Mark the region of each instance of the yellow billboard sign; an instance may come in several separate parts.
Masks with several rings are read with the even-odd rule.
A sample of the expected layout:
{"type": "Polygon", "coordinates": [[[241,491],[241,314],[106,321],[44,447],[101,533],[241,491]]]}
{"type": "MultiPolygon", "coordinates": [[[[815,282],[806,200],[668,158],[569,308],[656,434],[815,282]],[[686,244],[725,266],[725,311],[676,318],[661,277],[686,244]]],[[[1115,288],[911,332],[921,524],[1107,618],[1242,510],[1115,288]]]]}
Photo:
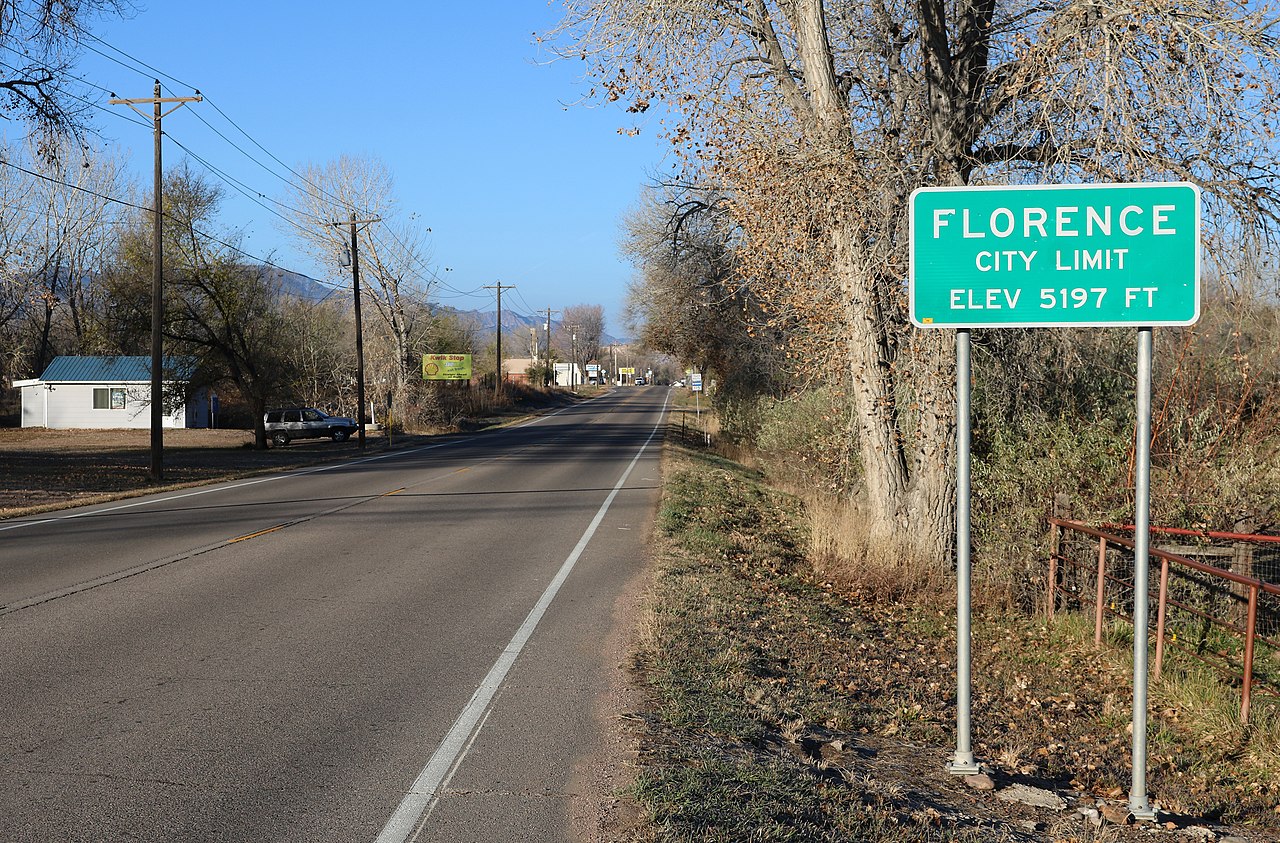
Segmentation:
{"type": "Polygon", "coordinates": [[[423,379],[428,381],[435,380],[470,380],[472,376],[472,354],[423,354],[423,379]]]}
{"type": "Polygon", "coordinates": [[[618,371],[620,375],[627,375],[634,376],[636,372],[635,367],[620,367],[618,371]]]}

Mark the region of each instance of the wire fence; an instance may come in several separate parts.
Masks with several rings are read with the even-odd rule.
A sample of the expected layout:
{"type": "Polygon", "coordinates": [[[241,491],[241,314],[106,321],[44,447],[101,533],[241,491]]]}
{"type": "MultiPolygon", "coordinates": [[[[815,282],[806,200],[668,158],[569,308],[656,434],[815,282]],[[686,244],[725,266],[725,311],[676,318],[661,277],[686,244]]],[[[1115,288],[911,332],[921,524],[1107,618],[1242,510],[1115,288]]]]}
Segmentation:
{"type": "Polygon", "coordinates": [[[713,443],[713,435],[711,431],[710,420],[711,416],[709,411],[695,411],[684,408],[674,408],[668,413],[669,435],[683,445],[693,447],[710,447],[713,443]]]}
{"type": "MultiPolygon", "coordinates": [[[[1167,648],[1174,648],[1211,666],[1241,689],[1241,719],[1247,721],[1254,692],[1280,696],[1280,537],[1198,531],[1153,527],[1152,532],[1149,592],[1153,597],[1154,678],[1160,678],[1167,648]]],[[[1105,619],[1109,616],[1130,622],[1133,616],[1134,556],[1131,526],[1106,525],[1104,529],[1051,517],[1051,547],[1046,607],[1050,618],[1059,610],[1094,611],[1095,643],[1101,644],[1105,619]]]]}

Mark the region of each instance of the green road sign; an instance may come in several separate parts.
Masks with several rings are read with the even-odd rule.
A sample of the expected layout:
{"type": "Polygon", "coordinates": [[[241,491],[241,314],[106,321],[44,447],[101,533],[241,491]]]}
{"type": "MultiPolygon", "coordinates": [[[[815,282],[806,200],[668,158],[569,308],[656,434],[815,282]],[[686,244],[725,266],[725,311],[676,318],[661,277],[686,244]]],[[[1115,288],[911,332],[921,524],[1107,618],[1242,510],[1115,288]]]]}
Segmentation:
{"type": "Polygon", "coordinates": [[[1030,327],[1190,325],[1198,320],[1200,307],[1200,190],[1190,183],[1154,183],[1007,187],[921,188],[910,197],[910,320],[919,327],[1030,327]]]}

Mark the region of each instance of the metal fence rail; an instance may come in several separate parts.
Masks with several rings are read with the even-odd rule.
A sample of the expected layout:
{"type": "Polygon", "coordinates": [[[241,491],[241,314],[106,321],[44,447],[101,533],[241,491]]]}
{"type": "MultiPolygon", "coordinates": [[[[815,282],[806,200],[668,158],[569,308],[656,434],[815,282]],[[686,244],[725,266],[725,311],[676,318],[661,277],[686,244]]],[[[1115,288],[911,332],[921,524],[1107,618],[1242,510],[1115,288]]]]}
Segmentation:
{"type": "MultiPolygon", "coordinates": [[[[1238,681],[1241,689],[1241,719],[1248,720],[1253,691],[1280,695],[1280,584],[1273,580],[1280,580],[1280,537],[1194,531],[1154,527],[1151,534],[1178,543],[1152,547],[1150,554],[1160,565],[1150,567],[1158,582],[1154,627],[1155,643],[1154,676],[1160,678],[1166,647],[1175,647],[1238,681]]],[[[1116,533],[1132,532],[1132,527],[1106,525],[1106,530],[1063,519],[1051,518],[1051,547],[1046,608],[1051,621],[1058,608],[1083,608],[1093,603],[1096,644],[1101,644],[1105,616],[1132,619],[1134,541],[1116,533]]]]}

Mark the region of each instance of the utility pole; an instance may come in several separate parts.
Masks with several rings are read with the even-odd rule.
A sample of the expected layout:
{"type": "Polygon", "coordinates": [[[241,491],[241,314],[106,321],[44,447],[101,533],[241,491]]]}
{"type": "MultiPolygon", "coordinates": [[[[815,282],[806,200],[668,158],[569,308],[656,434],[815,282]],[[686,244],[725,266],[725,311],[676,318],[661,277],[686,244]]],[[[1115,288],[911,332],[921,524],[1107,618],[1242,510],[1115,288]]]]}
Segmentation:
{"type": "MultiPolygon", "coordinates": [[[[359,269],[357,227],[379,222],[381,218],[372,218],[365,220],[357,220],[355,212],[351,211],[348,223],[350,239],[349,257],[353,276],[353,304],[356,333],[358,423],[358,446],[361,451],[366,449],[365,383],[359,269]]],[[[334,221],[330,225],[339,226],[343,223],[334,221]]]]}
{"type": "Polygon", "coordinates": [[[544,379],[550,381],[543,386],[549,386],[555,384],[555,371],[552,359],[551,330],[551,319],[552,313],[560,313],[548,307],[545,327],[547,358],[548,369],[544,379]]]}
{"type": "Polygon", "coordinates": [[[155,79],[153,98],[119,99],[113,93],[109,103],[127,105],[146,119],[147,115],[138,105],[149,104],[153,105],[154,161],[154,198],[151,348],[150,420],[151,424],[150,459],[150,476],[153,481],[161,481],[163,473],[163,358],[162,345],[163,310],[162,231],[162,118],[189,102],[199,102],[203,100],[198,90],[194,97],[161,97],[161,83],[155,79]],[[168,111],[162,111],[162,104],[175,103],[168,111]]]}
{"type": "Polygon", "coordinates": [[[570,389],[575,390],[577,385],[576,379],[577,370],[577,355],[576,332],[580,326],[577,324],[567,324],[562,326],[571,333],[570,389]]]}
{"type": "Polygon", "coordinates": [[[514,289],[515,285],[504,285],[500,281],[494,285],[485,285],[484,289],[495,289],[497,305],[496,338],[495,390],[495,395],[501,395],[502,379],[502,320],[501,297],[503,289],[514,289]]]}

